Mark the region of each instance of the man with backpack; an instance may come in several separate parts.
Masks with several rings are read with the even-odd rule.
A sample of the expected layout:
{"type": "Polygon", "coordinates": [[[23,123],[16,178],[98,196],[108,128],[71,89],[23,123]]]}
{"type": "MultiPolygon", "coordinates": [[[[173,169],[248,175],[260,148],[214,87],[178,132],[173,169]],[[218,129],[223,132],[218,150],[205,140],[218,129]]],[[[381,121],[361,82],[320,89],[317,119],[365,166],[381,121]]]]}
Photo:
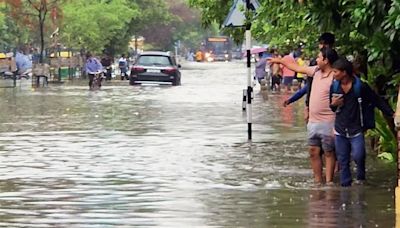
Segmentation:
{"type": "Polygon", "coordinates": [[[361,81],[358,77],[353,75],[353,67],[351,63],[345,59],[340,58],[332,66],[335,80],[332,84],[330,90],[330,106],[332,111],[336,112],[335,125],[335,141],[336,153],[340,167],[340,184],[345,187],[351,186],[352,180],[350,165],[351,157],[355,162],[357,167],[356,184],[362,184],[365,180],[365,160],[366,156],[364,135],[364,131],[368,129],[374,128],[375,123],[374,114],[374,107],[379,108],[385,115],[390,117],[394,116],[394,112],[385,101],[384,101],[366,84],[361,81]]]}

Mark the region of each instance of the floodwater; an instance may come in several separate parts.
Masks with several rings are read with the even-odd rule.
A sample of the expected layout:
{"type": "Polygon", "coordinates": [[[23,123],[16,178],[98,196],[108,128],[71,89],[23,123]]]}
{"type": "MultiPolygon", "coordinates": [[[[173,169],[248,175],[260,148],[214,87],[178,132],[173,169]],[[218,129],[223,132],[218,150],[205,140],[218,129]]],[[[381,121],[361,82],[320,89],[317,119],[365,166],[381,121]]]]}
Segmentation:
{"type": "Polygon", "coordinates": [[[396,179],[395,166],[376,159],[374,154],[369,154],[367,163],[368,185],[350,188],[330,187],[314,188],[312,181],[312,173],[309,167],[305,126],[302,117],[303,101],[284,109],[281,104],[289,95],[271,94],[266,102],[259,93],[259,87],[255,87],[253,126],[253,143],[247,142],[246,114],[241,111],[242,90],[246,87],[246,64],[237,63],[183,63],[182,76],[182,86],[129,86],[124,82],[114,82],[104,85],[100,91],[89,91],[86,82],[65,83],[35,90],[22,86],[12,89],[0,89],[0,227],[7,227],[291,227],[395,227],[394,190],[396,179]]]}

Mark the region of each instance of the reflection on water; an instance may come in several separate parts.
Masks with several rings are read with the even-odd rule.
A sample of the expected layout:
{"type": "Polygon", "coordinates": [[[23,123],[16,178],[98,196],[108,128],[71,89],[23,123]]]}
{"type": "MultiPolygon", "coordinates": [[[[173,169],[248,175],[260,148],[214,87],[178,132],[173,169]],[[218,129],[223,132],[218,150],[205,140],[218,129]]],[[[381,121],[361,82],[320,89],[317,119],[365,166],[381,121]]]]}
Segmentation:
{"type": "Polygon", "coordinates": [[[130,86],[115,82],[106,85],[99,91],[88,91],[86,82],[79,82],[32,91],[28,89],[0,90],[0,173],[0,227],[135,227],[140,226],[181,227],[394,227],[394,214],[392,192],[396,169],[369,157],[368,163],[369,185],[361,187],[313,189],[305,138],[305,128],[302,118],[302,101],[285,109],[281,105],[288,95],[271,94],[268,101],[262,100],[257,87],[254,102],[254,142],[247,143],[246,119],[241,110],[241,92],[246,82],[244,65],[231,63],[184,64],[182,86],[130,86]]]}

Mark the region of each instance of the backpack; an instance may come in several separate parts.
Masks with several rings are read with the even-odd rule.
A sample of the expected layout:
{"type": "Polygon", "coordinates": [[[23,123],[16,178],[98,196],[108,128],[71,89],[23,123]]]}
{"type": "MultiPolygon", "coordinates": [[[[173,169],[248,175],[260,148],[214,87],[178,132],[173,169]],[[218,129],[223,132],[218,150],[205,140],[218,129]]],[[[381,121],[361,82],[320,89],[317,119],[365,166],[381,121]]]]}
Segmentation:
{"type": "MultiPolygon", "coordinates": [[[[358,101],[360,112],[360,118],[361,126],[363,130],[374,129],[375,127],[375,114],[374,110],[375,106],[374,104],[366,100],[363,100],[362,95],[362,87],[363,83],[356,75],[355,79],[354,88],[355,97],[356,96],[358,101]]],[[[330,92],[330,96],[331,98],[333,93],[340,93],[340,81],[334,80],[331,86],[330,92]]]]}

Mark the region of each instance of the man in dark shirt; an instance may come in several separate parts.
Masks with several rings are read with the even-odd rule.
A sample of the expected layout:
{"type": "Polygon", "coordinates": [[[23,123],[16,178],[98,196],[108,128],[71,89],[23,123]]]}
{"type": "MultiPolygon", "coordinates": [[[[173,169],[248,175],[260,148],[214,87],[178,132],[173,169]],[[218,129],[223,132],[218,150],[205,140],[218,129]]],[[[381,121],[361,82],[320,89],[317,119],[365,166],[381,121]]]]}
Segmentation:
{"type": "Polygon", "coordinates": [[[345,187],[352,185],[352,179],[350,167],[350,156],[354,160],[357,165],[357,173],[356,177],[358,183],[362,183],[365,179],[365,160],[366,154],[365,150],[364,129],[363,112],[361,106],[361,102],[367,102],[372,104],[383,112],[386,116],[394,116],[394,112],[367,84],[363,83],[353,75],[352,64],[345,59],[338,59],[332,66],[335,80],[339,81],[337,90],[330,95],[331,103],[331,108],[336,114],[335,125],[334,129],[335,135],[335,143],[336,153],[340,167],[340,184],[345,187]],[[356,86],[360,86],[358,93],[356,86]]]}
{"type": "Polygon", "coordinates": [[[111,80],[112,76],[112,63],[113,61],[111,57],[107,54],[105,54],[101,60],[101,64],[102,64],[106,71],[105,76],[106,76],[106,80],[111,80]]]}

